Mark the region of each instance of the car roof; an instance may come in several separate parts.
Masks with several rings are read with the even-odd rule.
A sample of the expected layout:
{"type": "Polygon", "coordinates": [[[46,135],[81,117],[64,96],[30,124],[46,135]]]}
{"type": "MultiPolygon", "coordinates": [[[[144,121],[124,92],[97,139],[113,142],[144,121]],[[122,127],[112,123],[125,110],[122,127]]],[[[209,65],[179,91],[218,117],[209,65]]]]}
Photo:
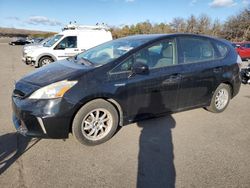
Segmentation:
{"type": "Polygon", "coordinates": [[[147,34],[133,35],[121,38],[122,39],[135,40],[139,40],[144,39],[151,40],[160,39],[165,37],[169,37],[173,36],[171,37],[182,36],[192,36],[203,37],[207,38],[220,40],[224,41],[228,41],[226,40],[225,40],[218,38],[206,35],[195,34],[189,33],[171,33],[169,34],[147,34]]]}

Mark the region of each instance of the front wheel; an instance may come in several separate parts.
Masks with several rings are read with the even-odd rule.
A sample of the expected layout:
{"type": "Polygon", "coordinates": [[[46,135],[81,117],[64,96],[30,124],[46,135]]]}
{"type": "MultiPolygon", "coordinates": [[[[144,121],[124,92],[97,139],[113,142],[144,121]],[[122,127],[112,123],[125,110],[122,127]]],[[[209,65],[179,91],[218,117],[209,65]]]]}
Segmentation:
{"type": "Polygon", "coordinates": [[[212,112],[215,113],[219,113],[224,111],[228,105],[230,101],[231,97],[231,87],[229,85],[225,84],[220,84],[214,93],[211,101],[210,106],[206,107],[207,110],[212,112]]]}
{"type": "Polygon", "coordinates": [[[72,130],[73,134],[77,140],[81,143],[85,145],[95,145],[100,144],[107,141],[108,140],[113,136],[116,131],[118,124],[118,119],[119,119],[117,111],[113,105],[106,101],[102,99],[98,99],[90,102],[84,105],[77,113],[73,121],[72,130]]]}
{"type": "Polygon", "coordinates": [[[41,67],[45,65],[49,64],[53,62],[53,59],[50,57],[45,56],[45,57],[40,58],[39,62],[38,63],[38,67],[41,67]]]}

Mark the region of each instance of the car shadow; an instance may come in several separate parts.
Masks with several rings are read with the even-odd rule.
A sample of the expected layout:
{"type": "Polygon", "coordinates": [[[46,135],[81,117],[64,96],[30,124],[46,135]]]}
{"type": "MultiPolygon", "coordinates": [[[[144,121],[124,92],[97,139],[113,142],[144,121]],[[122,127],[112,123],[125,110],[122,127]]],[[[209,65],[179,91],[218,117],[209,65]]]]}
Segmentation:
{"type": "Polygon", "coordinates": [[[40,139],[34,139],[34,140],[28,137],[25,137],[19,134],[15,133],[7,133],[9,134],[1,135],[0,138],[0,175],[6,171],[15,161],[32,147],[40,141],[40,139]],[[32,143],[29,142],[33,141],[32,142],[32,143]]]}

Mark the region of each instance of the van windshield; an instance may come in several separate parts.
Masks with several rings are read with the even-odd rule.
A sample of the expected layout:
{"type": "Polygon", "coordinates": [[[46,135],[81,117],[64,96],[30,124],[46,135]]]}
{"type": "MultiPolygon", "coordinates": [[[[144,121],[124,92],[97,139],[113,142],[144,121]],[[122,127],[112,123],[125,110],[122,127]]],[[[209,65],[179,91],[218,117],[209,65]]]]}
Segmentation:
{"type": "Polygon", "coordinates": [[[50,47],[54,45],[57,41],[61,39],[63,35],[55,35],[55,36],[48,40],[43,46],[46,47],[50,47]]]}
{"type": "Polygon", "coordinates": [[[115,60],[135,48],[149,41],[149,39],[144,39],[146,38],[140,39],[133,39],[123,38],[121,39],[113,40],[102,44],[93,48],[90,49],[76,56],[75,59],[77,63],[85,64],[102,65],[110,62],[115,60]]]}

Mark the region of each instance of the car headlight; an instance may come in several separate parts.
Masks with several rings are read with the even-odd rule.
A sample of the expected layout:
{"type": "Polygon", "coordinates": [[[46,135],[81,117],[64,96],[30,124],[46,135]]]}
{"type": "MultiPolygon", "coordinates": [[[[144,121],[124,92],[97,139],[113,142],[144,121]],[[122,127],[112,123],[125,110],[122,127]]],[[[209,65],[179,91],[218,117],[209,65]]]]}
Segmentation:
{"type": "Polygon", "coordinates": [[[64,97],[62,96],[72,87],[78,82],[76,81],[71,81],[63,80],[65,81],[60,81],[49,85],[41,88],[36,91],[30,95],[29,99],[51,99],[64,97]]]}

